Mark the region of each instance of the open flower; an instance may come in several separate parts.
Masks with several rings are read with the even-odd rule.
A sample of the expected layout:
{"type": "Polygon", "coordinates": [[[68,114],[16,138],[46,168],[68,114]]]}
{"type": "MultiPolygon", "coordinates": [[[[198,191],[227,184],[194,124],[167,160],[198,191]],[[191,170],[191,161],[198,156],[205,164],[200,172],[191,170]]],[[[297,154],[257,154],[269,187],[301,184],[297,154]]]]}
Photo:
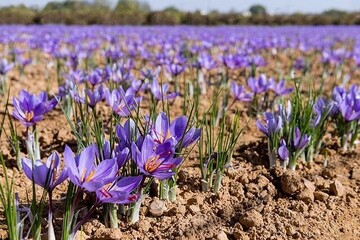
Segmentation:
{"type": "Polygon", "coordinates": [[[103,187],[107,184],[115,180],[118,169],[117,163],[116,159],[108,159],[101,161],[97,166],[96,163],[99,158],[96,145],[91,145],[82,150],[82,152],[78,155],[74,157],[74,154],[68,146],[65,147],[64,156],[65,165],[67,166],[69,179],[76,185],[85,189],[91,192],[93,192],[103,187]]]}
{"type": "Polygon", "coordinates": [[[66,168],[60,171],[59,166],[60,161],[57,153],[53,152],[48,158],[45,164],[41,160],[36,160],[33,164],[30,159],[26,158],[22,158],[22,165],[25,175],[36,184],[49,191],[50,192],[58,185],[64,181],[67,177],[67,172],[66,168]]]}
{"type": "Polygon", "coordinates": [[[171,93],[168,94],[169,86],[168,84],[162,84],[161,87],[156,79],[154,79],[151,86],[151,91],[154,97],[158,100],[167,100],[165,99],[171,100],[175,98],[175,97],[179,95],[179,94],[175,92],[171,93]]]}
{"type": "Polygon", "coordinates": [[[105,186],[102,188],[96,191],[96,195],[98,199],[101,203],[106,203],[125,204],[136,201],[138,199],[138,195],[136,194],[132,194],[132,193],[140,184],[143,179],[143,176],[129,176],[131,177],[126,177],[122,178],[114,183],[110,183],[105,186]]]}
{"type": "Polygon", "coordinates": [[[43,119],[44,115],[54,108],[57,104],[57,100],[55,99],[48,101],[48,95],[44,92],[40,93],[38,96],[31,94],[24,90],[21,90],[18,98],[13,98],[13,103],[14,107],[13,116],[18,120],[25,126],[27,127],[31,126],[35,124],[43,119]]]}
{"type": "Polygon", "coordinates": [[[249,78],[247,82],[248,86],[255,94],[259,94],[268,90],[270,86],[271,82],[267,80],[266,76],[263,73],[258,79],[251,77],[249,78]]]}
{"type": "Polygon", "coordinates": [[[187,127],[188,121],[187,117],[183,116],[177,117],[171,124],[169,119],[163,111],[157,117],[156,122],[151,131],[151,135],[156,143],[160,144],[163,143],[172,137],[175,141],[175,145],[182,141],[182,148],[188,146],[197,140],[200,136],[200,130],[193,127],[186,132],[185,132],[187,127]]]}
{"type": "Polygon", "coordinates": [[[238,100],[247,102],[252,100],[253,98],[253,94],[251,93],[246,93],[243,87],[244,86],[238,85],[234,82],[232,82],[231,85],[231,89],[234,96],[235,100],[238,100]]]}
{"type": "Polygon", "coordinates": [[[258,120],[257,119],[256,124],[259,130],[264,133],[267,137],[271,137],[273,134],[277,133],[281,130],[282,126],[282,119],[277,115],[269,112],[265,112],[264,114],[265,118],[265,125],[263,124],[258,120]]]}
{"type": "Polygon", "coordinates": [[[81,95],[76,91],[72,91],[74,100],[83,104],[87,104],[89,107],[94,108],[96,104],[104,99],[104,92],[102,84],[101,86],[92,91],[89,89],[84,90],[84,91],[83,95],[81,95]]]}
{"type": "Polygon", "coordinates": [[[131,88],[130,88],[125,92],[121,86],[119,89],[115,89],[111,93],[109,89],[105,89],[105,98],[107,102],[113,110],[114,112],[120,116],[125,117],[129,116],[132,110],[134,110],[141,100],[141,98],[139,97],[135,97],[135,93],[133,89],[131,88]]]}
{"type": "Polygon", "coordinates": [[[183,158],[174,158],[174,144],[169,140],[159,145],[154,141],[150,135],[146,135],[140,151],[134,142],[132,145],[132,156],[139,169],[143,174],[157,178],[161,180],[171,178],[174,174],[173,169],[178,166],[181,162],[183,158]]]}
{"type": "Polygon", "coordinates": [[[293,90],[293,88],[286,88],[284,80],[280,80],[277,84],[273,79],[271,80],[270,81],[271,84],[270,84],[269,88],[273,90],[277,96],[283,96],[288,94],[292,92],[293,90]]]}

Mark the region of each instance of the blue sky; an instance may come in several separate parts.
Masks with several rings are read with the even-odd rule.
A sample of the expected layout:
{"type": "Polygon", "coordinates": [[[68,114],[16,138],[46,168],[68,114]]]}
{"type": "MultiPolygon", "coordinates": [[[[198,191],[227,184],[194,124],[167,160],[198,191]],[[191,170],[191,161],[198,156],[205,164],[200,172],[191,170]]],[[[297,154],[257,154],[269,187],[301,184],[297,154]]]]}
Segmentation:
{"type": "MultiPolygon", "coordinates": [[[[242,11],[247,10],[252,4],[262,4],[267,8],[269,12],[276,13],[292,13],[297,12],[314,13],[321,12],[328,9],[334,8],[351,11],[360,11],[360,0],[147,0],[153,10],[160,10],[169,6],[174,6],[180,9],[190,11],[197,10],[211,10],[215,9],[221,11],[231,11],[229,10],[242,11]]],[[[49,1],[45,0],[0,0],[0,6],[14,5],[22,3],[28,6],[34,6],[43,7],[49,1]]],[[[105,0],[114,5],[118,0],[105,0]]],[[[54,0],[58,2],[62,0],[54,0]]]]}

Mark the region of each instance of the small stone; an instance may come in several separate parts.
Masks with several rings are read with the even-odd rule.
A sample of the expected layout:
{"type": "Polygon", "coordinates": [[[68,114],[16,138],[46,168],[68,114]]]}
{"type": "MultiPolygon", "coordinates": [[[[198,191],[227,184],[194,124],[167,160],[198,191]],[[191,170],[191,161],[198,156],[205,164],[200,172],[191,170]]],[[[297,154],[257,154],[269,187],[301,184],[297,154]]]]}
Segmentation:
{"type": "Polygon", "coordinates": [[[335,173],[334,171],[328,168],[324,168],[322,172],[322,176],[326,179],[330,179],[334,178],[336,174],[335,173]]]}
{"type": "Polygon", "coordinates": [[[305,189],[301,191],[299,195],[296,197],[300,200],[307,204],[308,204],[314,201],[314,196],[313,191],[309,190],[311,189],[306,188],[305,189]]]}
{"type": "Polygon", "coordinates": [[[190,212],[193,214],[199,213],[201,211],[198,205],[190,205],[189,208],[190,212]]]}
{"type": "Polygon", "coordinates": [[[306,202],[298,202],[298,203],[294,205],[294,210],[298,212],[305,213],[307,213],[309,208],[305,203],[306,202]]]}
{"type": "Polygon", "coordinates": [[[232,185],[229,189],[230,196],[231,195],[237,197],[241,202],[245,197],[245,195],[243,187],[241,184],[235,183],[237,184],[232,185]]]}
{"type": "Polygon", "coordinates": [[[353,168],[352,170],[351,177],[352,179],[360,181],[360,169],[357,168],[353,168]]]}
{"type": "Polygon", "coordinates": [[[185,215],[186,211],[186,207],[183,205],[179,205],[177,208],[177,213],[183,215],[185,215]]]}
{"type": "Polygon", "coordinates": [[[250,182],[249,181],[248,175],[249,174],[245,173],[241,175],[239,179],[240,183],[242,183],[244,185],[250,182]]]}
{"type": "Polygon", "coordinates": [[[330,189],[331,193],[335,195],[336,196],[343,196],[345,193],[346,192],[344,186],[337,180],[336,180],[330,184],[330,189]]]}
{"type": "Polygon", "coordinates": [[[251,210],[247,212],[240,217],[239,221],[245,228],[249,228],[263,225],[263,219],[261,214],[255,210],[251,210]]]}
{"type": "Polygon", "coordinates": [[[257,185],[261,188],[263,188],[268,185],[270,181],[269,180],[269,179],[262,175],[260,175],[257,180],[257,185]]]}
{"type": "Polygon", "coordinates": [[[275,186],[270,182],[267,186],[266,188],[269,195],[271,196],[275,196],[277,194],[277,190],[275,186]]]}
{"type": "Polygon", "coordinates": [[[156,198],[151,202],[151,203],[149,207],[149,211],[151,215],[155,217],[159,217],[163,215],[166,210],[165,202],[160,200],[156,198]]]}
{"type": "Polygon", "coordinates": [[[305,188],[306,188],[312,191],[313,193],[316,189],[315,184],[312,182],[304,178],[303,180],[305,188]]]}
{"type": "Polygon", "coordinates": [[[118,228],[99,228],[95,233],[93,239],[100,240],[116,240],[121,239],[122,235],[121,230],[118,228]]]}
{"type": "Polygon", "coordinates": [[[326,193],[319,191],[315,191],[314,194],[315,199],[321,201],[321,202],[325,202],[329,197],[330,196],[326,193]]]}
{"type": "Polygon", "coordinates": [[[259,190],[258,185],[254,183],[250,183],[246,185],[246,190],[251,193],[257,193],[259,190]]]}
{"type": "Polygon", "coordinates": [[[301,179],[297,173],[288,171],[284,173],[281,178],[281,182],[282,190],[286,193],[291,194],[291,195],[301,191],[301,190],[303,187],[303,183],[301,179]]]}
{"type": "Polygon", "coordinates": [[[216,236],[217,240],[228,240],[228,238],[225,232],[221,231],[217,236],[217,238],[216,236]]]}
{"type": "Polygon", "coordinates": [[[291,226],[286,226],[285,230],[286,228],[286,233],[288,236],[292,236],[296,233],[295,229],[291,226]]]}

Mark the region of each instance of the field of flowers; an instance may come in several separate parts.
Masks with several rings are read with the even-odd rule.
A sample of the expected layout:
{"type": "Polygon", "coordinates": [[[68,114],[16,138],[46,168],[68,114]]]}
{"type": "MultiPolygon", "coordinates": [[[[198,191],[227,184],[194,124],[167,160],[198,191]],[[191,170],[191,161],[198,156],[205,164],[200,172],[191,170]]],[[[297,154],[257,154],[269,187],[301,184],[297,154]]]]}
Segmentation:
{"type": "Polygon", "coordinates": [[[358,147],[360,127],[360,27],[108,27],[104,26],[76,27],[50,26],[0,26],[0,158],[2,165],[0,172],[0,239],[199,239],[360,239],[360,234],[360,152],[358,147]]]}

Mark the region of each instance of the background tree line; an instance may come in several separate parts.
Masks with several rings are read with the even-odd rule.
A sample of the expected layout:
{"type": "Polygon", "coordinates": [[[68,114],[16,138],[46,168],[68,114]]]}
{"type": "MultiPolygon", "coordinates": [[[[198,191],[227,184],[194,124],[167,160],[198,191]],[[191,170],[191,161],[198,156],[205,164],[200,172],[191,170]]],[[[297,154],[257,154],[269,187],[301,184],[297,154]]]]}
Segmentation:
{"type": "Polygon", "coordinates": [[[221,13],[217,11],[213,11],[206,13],[199,11],[189,12],[181,11],[174,7],[169,7],[159,11],[152,11],[150,7],[146,2],[142,2],[135,0],[119,0],[115,7],[111,8],[109,3],[105,0],[82,1],[80,0],[69,0],[62,2],[50,2],[42,9],[33,8],[22,5],[4,7],[0,8],[0,24],[67,24],[86,25],[97,24],[116,25],[120,24],[129,25],[175,25],[179,24],[190,25],[353,25],[355,24],[360,25],[360,12],[347,12],[336,10],[329,10],[319,14],[304,14],[300,13],[292,14],[268,14],[264,6],[258,5],[251,6],[248,12],[244,13],[235,12],[221,13]]]}

